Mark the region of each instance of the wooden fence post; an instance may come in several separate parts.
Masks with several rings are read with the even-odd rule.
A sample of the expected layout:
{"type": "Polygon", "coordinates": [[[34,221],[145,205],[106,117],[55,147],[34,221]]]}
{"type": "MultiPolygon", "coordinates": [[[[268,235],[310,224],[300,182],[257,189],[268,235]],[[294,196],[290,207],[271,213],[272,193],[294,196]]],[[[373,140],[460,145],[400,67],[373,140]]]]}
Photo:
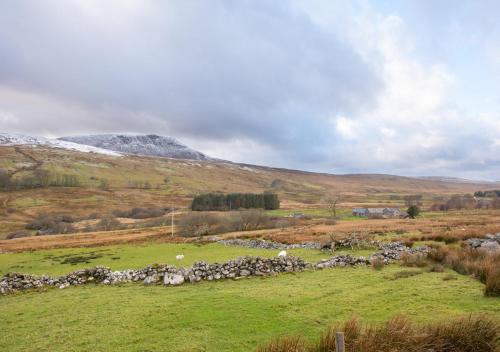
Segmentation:
{"type": "Polygon", "coordinates": [[[336,352],[345,352],[344,333],[342,332],[336,332],[336,336],[335,340],[336,344],[336,352]]]}

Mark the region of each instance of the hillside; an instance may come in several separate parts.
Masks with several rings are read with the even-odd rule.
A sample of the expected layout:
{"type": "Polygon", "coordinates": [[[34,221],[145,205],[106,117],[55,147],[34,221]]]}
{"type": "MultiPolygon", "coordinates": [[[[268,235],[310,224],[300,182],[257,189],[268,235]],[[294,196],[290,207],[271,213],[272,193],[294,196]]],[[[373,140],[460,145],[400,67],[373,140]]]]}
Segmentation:
{"type": "Polygon", "coordinates": [[[128,155],[117,156],[81,152],[49,147],[45,145],[36,146],[0,147],[0,168],[11,171],[34,162],[26,154],[40,162],[40,168],[54,173],[75,175],[79,177],[82,187],[92,191],[103,178],[108,180],[112,191],[134,188],[140,183],[147,183],[151,186],[147,193],[160,194],[165,196],[188,197],[200,192],[258,192],[271,190],[281,195],[284,200],[302,203],[316,203],[326,192],[343,192],[348,200],[355,202],[384,201],[391,197],[394,201],[400,195],[422,193],[427,200],[435,196],[471,192],[481,189],[495,187],[495,183],[486,183],[467,181],[462,182],[408,177],[378,174],[364,174],[336,175],[267,167],[210,160],[178,160],[174,159],[128,155]]]}

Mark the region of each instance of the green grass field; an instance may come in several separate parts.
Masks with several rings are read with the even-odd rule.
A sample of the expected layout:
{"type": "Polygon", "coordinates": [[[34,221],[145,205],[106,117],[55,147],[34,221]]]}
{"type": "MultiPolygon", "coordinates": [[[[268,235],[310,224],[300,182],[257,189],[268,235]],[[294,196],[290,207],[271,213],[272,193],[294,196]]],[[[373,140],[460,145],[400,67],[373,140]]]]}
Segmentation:
{"type": "MultiPolygon", "coordinates": [[[[444,281],[443,277],[452,272],[430,273],[424,271],[416,276],[394,280],[394,274],[404,269],[395,264],[375,272],[371,267],[341,268],[223,282],[206,282],[166,288],[161,286],[147,287],[140,284],[71,287],[65,290],[47,289],[42,292],[29,292],[0,297],[0,351],[253,351],[257,344],[265,342],[279,334],[299,333],[314,337],[329,323],[356,315],[368,322],[381,322],[397,314],[405,314],[415,321],[439,320],[451,316],[486,312],[500,318],[500,298],[484,298],[482,291],[483,285],[471,278],[453,273],[457,280],[444,281]]],[[[157,262],[175,263],[174,256],[181,252],[187,257],[182,265],[190,265],[194,260],[223,261],[243,254],[274,256],[277,251],[227,247],[215,244],[196,247],[192,245],[152,244],[141,246],[115,246],[90,249],[67,249],[0,255],[0,267],[2,274],[9,270],[37,273],[62,274],[76,269],[100,264],[109,265],[112,269],[136,268],[157,262]],[[89,263],[61,264],[67,258],[95,256],[105,254],[100,258],[88,259],[89,263]]],[[[319,251],[298,250],[291,252],[312,262],[328,255],[319,251]]]]}
{"type": "MultiPolygon", "coordinates": [[[[226,246],[219,244],[196,245],[190,244],[156,244],[152,243],[141,245],[127,245],[86,248],[74,248],[0,254],[0,276],[8,272],[24,272],[41,275],[41,274],[62,275],[77,269],[99,265],[107,266],[115,270],[121,270],[129,268],[138,269],[154,263],[165,263],[180,266],[191,266],[195,261],[220,262],[246,255],[269,257],[276,256],[279,251],[226,246]],[[181,261],[174,260],[177,254],[185,254],[185,259],[181,261]]],[[[316,262],[324,258],[329,258],[332,254],[318,250],[294,249],[288,250],[288,254],[300,257],[311,262],[316,262]]],[[[369,256],[374,250],[363,250],[349,251],[337,251],[337,254],[350,253],[357,256],[361,255],[369,256]]]]}

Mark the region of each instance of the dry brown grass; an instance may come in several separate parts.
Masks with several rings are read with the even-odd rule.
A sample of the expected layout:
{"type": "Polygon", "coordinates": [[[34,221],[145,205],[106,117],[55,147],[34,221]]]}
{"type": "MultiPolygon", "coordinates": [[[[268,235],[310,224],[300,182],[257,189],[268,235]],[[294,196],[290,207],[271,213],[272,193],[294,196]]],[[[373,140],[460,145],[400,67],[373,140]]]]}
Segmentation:
{"type": "Polygon", "coordinates": [[[484,292],[486,296],[500,296],[500,252],[489,252],[481,249],[459,248],[451,248],[448,246],[438,246],[432,250],[428,257],[451,268],[461,274],[472,275],[486,285],[484,292]]]}
{"type": "Polygon", "coordinates": [[[401,256],[401,261],[403,266],[412,267],[423,267],[427,266],[427,257],[425,254],[421,253],[403,253],[401,256]]]}
{"type": "Polygon", "coordinates": [[[498,352],[500,347],[500,327],[497,320],[484,316],[453,319],[442,322],[425,325],[417,325],[412,323],[404,317],[395,317],[382,325],[374,326],[364,326],[356,319],[351,319],[327,329],[315,344],[306,346],[300,337],[289,337],[272,341],[269,345],[258,347],[257,352],[335,352],[335,333],[339,331],[344,332],[345,346],[345,352],[420,352],[424,351],[445,352],[498,352]]]}
{"type": "MultiPolygon", "coordinates": [[[[101,217],[111,214],[114,210],[132,207],[169,207],[184,208],[189,205],[192,195],[198,192],[262,192],[270,189],[273,180],[284,180],[284,186],[275,190],[279,195],[283,206],[293,209],[316,209],[322,207],[318,202],[326,190],[343,192],[345,196],[344,208],[358,205],[371,206],[404,206],[402,197],[407,194],[424,194],[424,204],[437,195],[446,196],[456,193],[469,193],[485,187],[480,184],[465,183],[461,184],[383,175],[328,175],[289,170],[250,166],[252,172],[236,164],[199,162],[135,156],[116,158],[103,155],[67,151],[59,149],[30,148],[28,153],[42,162],[42,168],[59,170],[63,173],[71,174],[77,170],[83,187],[38,189],[0,193],[0,238],[10,232],[23,229],[25,224],[42,213],[54,213],[69,212],[78,218],[85,218],[95,211],[101,217]],[[129,187],[130,182],[136,180],[148,181],[153,185],[152,189],[146,190],[129,187]],[[98,180],[103,178],[110,180],[110,190],[99,190],[98,180]]],[[[442,213],[433,217],[410,220],[391,219],[356,221],[340,221],[334,225],[321,224],[314,221],[280,230],[257,231],[253,233],[235,233],[228,236],[263,237],[282,242],[328,241],[331,233],[340,238],[354,232],[361,232],[370,235],[390,232],[420,234],[410,240],[431,239],[441,240],[481,236],[488,232],[500,232],[500,210],[479,210],[442,213]]],[[[0,168],[13,169],[17,163],[29,162],[25,156],[8,147],[0,147],[0,168]]],[[[141,235],[136,240],[146,237],[141,235]]]]}
{"type": "Polygon", "coordinates": [[[316,220],[306,222],[301,225],[283,229],[260,231],[249,233],[229,233],[226,237],[262,237],[280,242],[293,242],[314,241],[329,242],[331,238],[340,239],[356,233],[363,237],[369,238],[375,235],[389,233],[399,234],[400,239],[411,241],[433,240],[440,241],[457,242],[449,239],[462,239],[476,237],[482,237],[487,233],[495,233],[500,232],[500,210],[473,210],[438,214],[434,217],[413,219],[388,219],[351,221],[339,220],[336,225],[326,225],[316,220]],[[419,234],[409,236],[408,233],[419,234]]]}
{"type": "Polygon", "coordinates": [[[265,345],[260,346],[257,348],[257,352],[302,352],[306,351],[306,345],[302,337],[298,336],[282,336],[272,340],[271,342],[265,345]]]}
{"type": "Polygon", "coordinates": [[[154,240],[161,242],[170,242],[175,243],[186,242],[185,239],[178,237],[171,237],[170,231],[170,227],[158,227],[160,228],[137,229],[133,229],[113,231],[85,233],[62,235],[38,236],[12,239],[10,240],[0,240],[0,252],[15,252],[58,248],[81,247],[92,247],[123,243],[137,243],[148,242],[154,240]]]}

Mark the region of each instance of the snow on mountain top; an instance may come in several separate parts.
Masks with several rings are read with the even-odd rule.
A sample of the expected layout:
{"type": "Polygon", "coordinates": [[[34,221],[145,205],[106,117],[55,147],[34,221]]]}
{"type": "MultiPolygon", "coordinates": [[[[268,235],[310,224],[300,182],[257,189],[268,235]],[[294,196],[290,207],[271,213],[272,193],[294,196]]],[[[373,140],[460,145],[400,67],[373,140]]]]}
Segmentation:
{"type": "Polygon", "coordinates": [[[113,156],[121,156],[121,154],[117,152],[101,148],[69,142],[56,139],[51,139],[43,137],[26,135],[22,134],[14,133],[0,133],[0,146],[30,145],[31,146],[47,146],[52,147],[72,150],[89,153],[91,152],[95,153],[108,155],[113,156]]]}
{"type": "Polygon", "coordinates": [[[211,160],[206,155],[190,148],[182,144],[173,138],[151,134],[147,135],[143,134],[138,134],[123,133],[119,134],[103,134],[82,136],[66,137],[61,137],[60,140],[72,142],[111,150],[123,153],[151,156],[156,156],[183,159],[200,160],[211,160]]]}

